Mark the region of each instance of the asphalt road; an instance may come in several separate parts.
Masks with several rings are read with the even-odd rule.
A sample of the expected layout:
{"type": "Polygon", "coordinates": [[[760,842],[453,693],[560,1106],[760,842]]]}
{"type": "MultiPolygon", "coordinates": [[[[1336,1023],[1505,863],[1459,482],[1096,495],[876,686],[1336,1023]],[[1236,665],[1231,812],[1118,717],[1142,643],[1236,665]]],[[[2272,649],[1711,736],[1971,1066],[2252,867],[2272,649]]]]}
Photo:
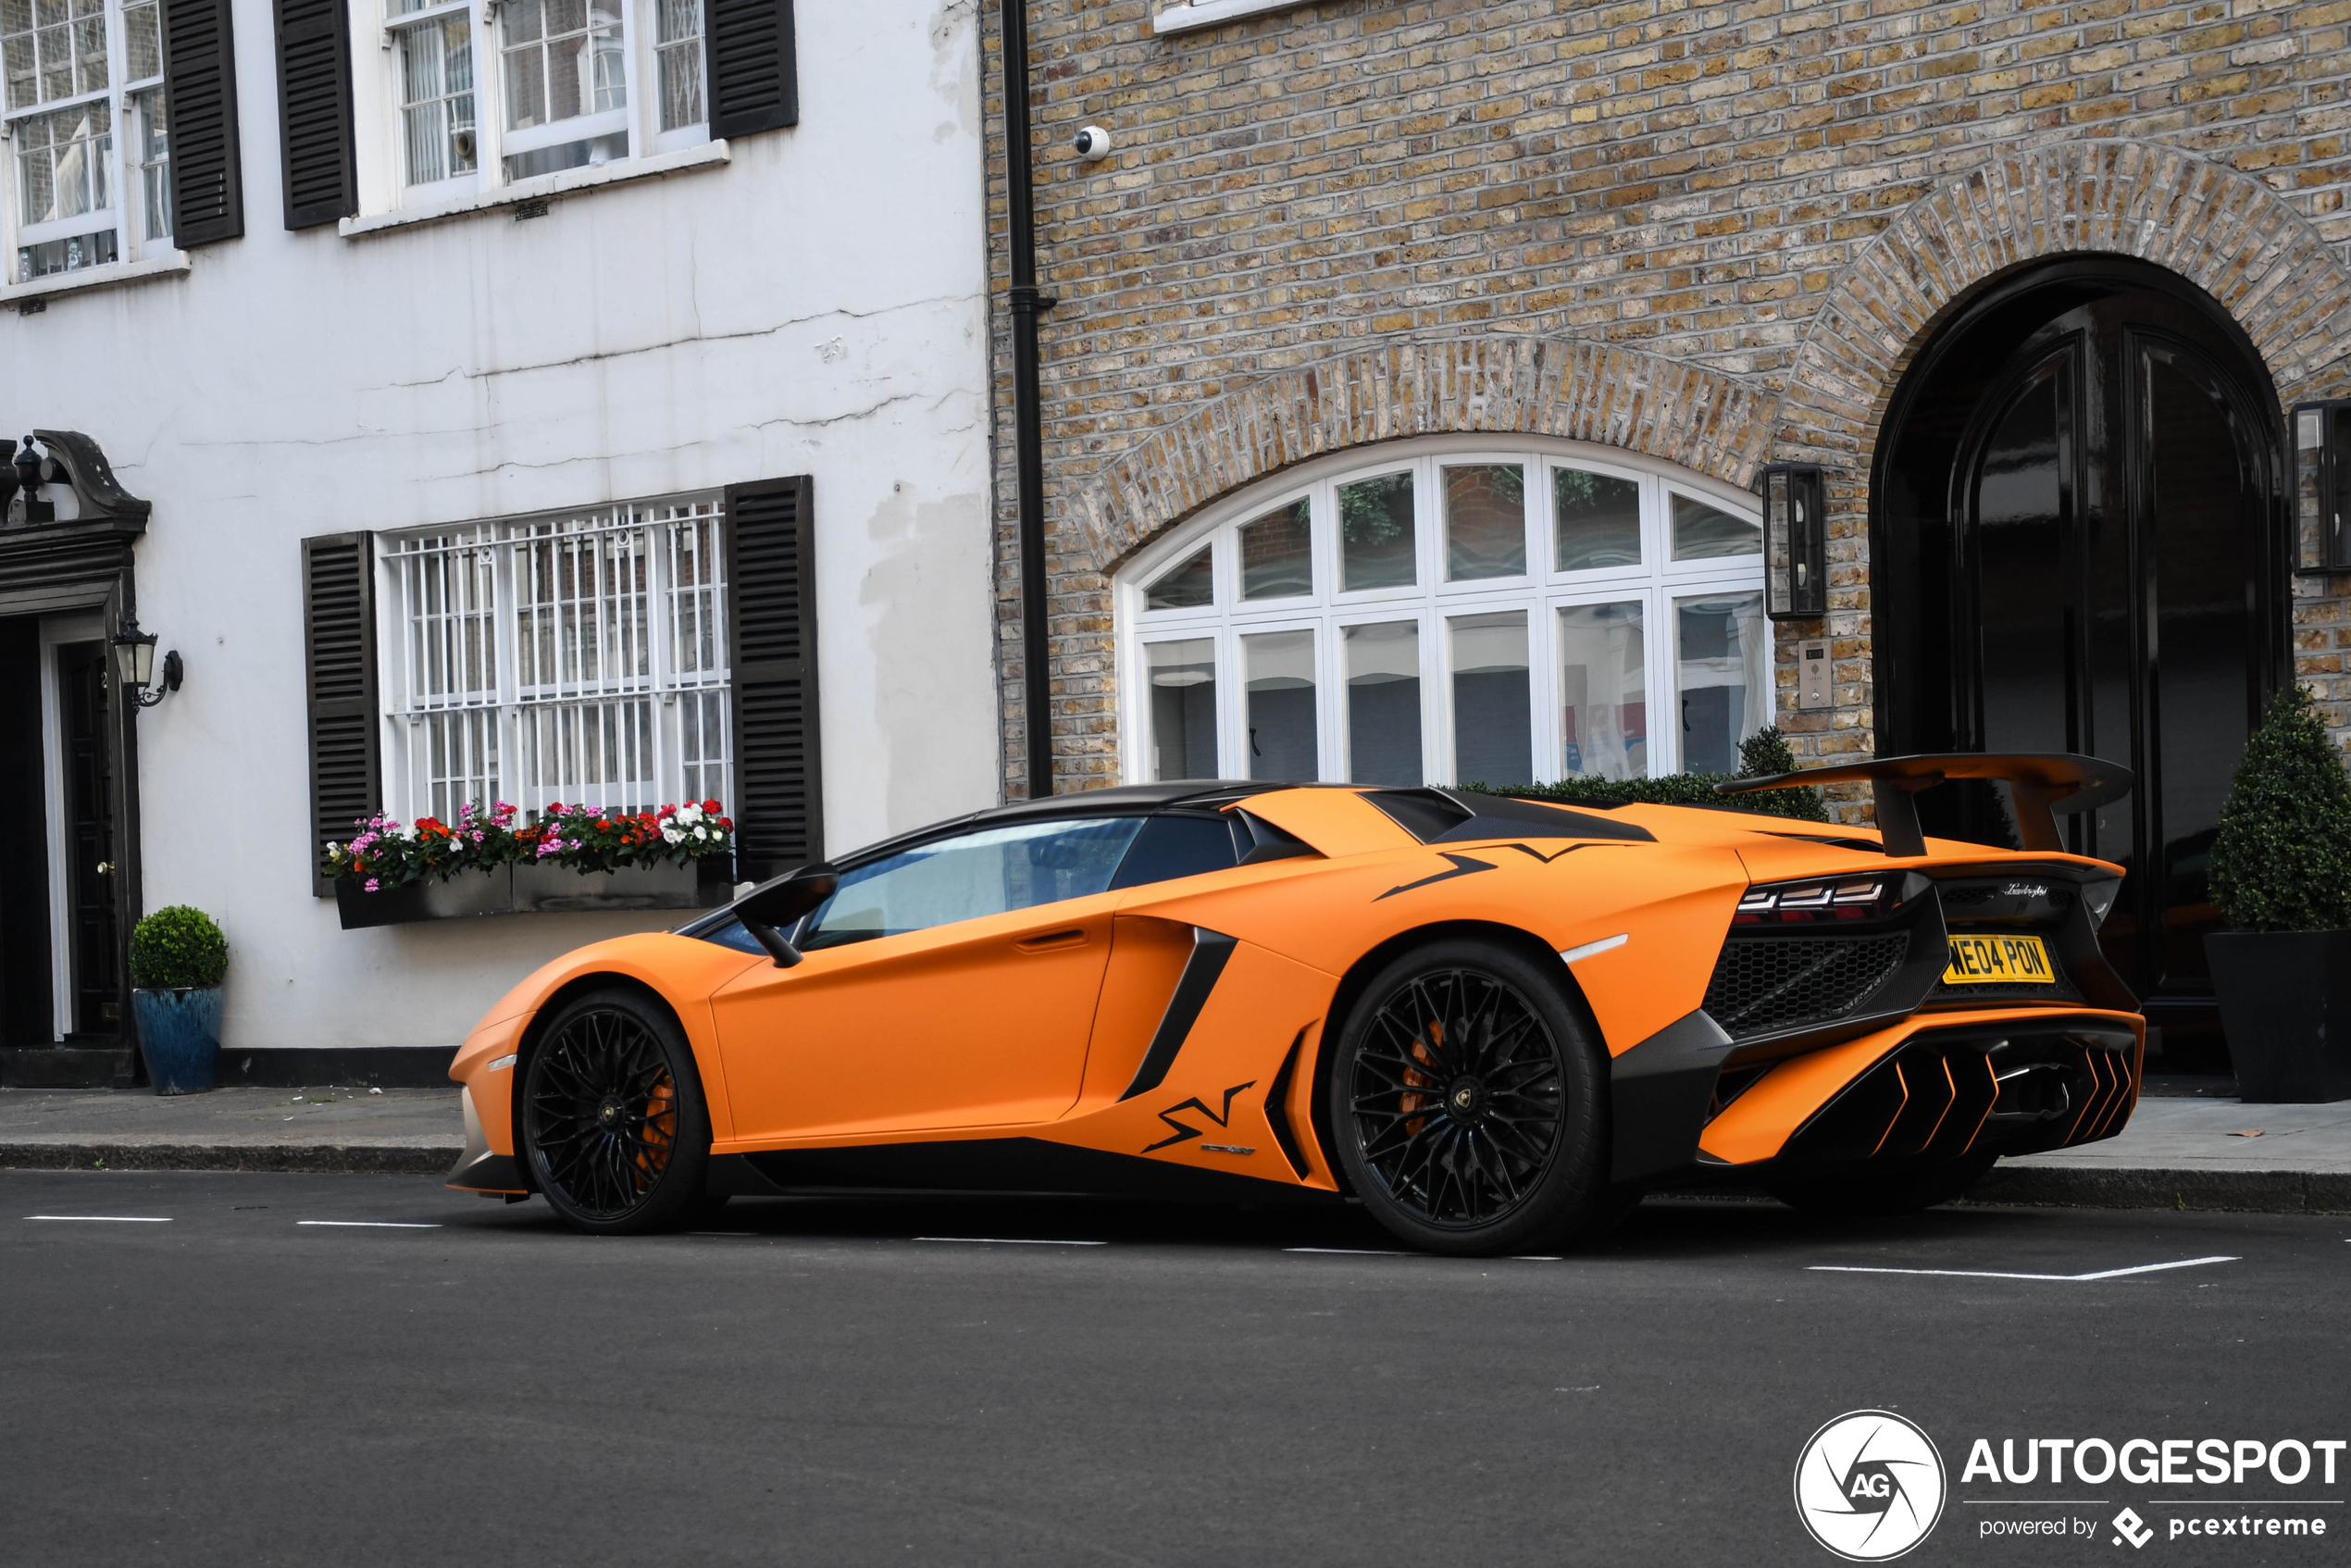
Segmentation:
{"type": "Polygon", "coordinates": [[[1399,1254],[1355,1213],[944,1201],[738,1202],[714,1235],[590,1240],[561,1231],[542,1204],[493,1205],[413,1176],[0,1173],[0,1562],[223,1563],[1833,1563],[1798,1524],[1790,1477],[1807,1437],[1841,1412],[1892,1407],[1932,1435],[1950,1473],[1943,1522],[1906,1562],[2344,1562],[2351,1456],[2332,1486],[2001,1487],[2007,1494],[2134,1506],[2158,1531],[2142,1552],[2095,1540],[1984,1538],[1985,1519],[2034,1515],[1959,1476],[1973,1437],[2351,1438],[2345,1311],[2351,1221],[2304,1217],[1959,1208],[1894,1222],[1821,1224],[1764,1202],[1650,1202],[1603,1249],[1561,1260],[1460,1262],[1399,1254]],[[2273,1503],[2332,1524],[2326,1540],[2173,1541],[2161,1531],[2187,1502],[2273,1503]],[[2088,1274],[2214,1256],[2233,1260],[2089,1280],[1985,1276],[2088,1274]]]}

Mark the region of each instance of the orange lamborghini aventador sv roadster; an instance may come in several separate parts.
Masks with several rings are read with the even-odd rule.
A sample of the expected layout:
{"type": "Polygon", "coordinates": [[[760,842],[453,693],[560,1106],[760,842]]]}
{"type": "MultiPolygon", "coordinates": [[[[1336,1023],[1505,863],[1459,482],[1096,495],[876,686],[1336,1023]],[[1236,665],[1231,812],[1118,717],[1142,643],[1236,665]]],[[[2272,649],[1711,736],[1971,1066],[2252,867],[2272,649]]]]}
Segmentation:
{"type": "Polygon", "coordinates": [[[1188,781],[1109,789],[989,809],[794,872],[674,931],[601,941],[545,965],[494,1006],[455,1056],[470,1143],[449,1185],[510,1196],[539,1192],[577,1228],[617,1233],[671,1226],[716,1196],[902,1188],[1353,1199],[1414,1247],[1462,1254],[1535,1251],[1598,1233],[1649,1188],[1741,1172],[1798,1205],[1889,1213],[1954,1197],[2000,1157],[2112,1137],[2134,1105],[2145,1040],[2134,998],[2102,956],[2096,933],[2121,886],[2121,867],[2065,852],[2056,816],[2118,798],[2130,776],[2090,757],[1907,757],[1724,785],[1740,790],[1854,780],[1874,787],[1879,828],[1839,828],[1723,808],[1584,809],[1443,789],[1188,781]],[[1922,837],[1913,795],[1947,778],[2002,778],[2020,850],[1922,837]]]}

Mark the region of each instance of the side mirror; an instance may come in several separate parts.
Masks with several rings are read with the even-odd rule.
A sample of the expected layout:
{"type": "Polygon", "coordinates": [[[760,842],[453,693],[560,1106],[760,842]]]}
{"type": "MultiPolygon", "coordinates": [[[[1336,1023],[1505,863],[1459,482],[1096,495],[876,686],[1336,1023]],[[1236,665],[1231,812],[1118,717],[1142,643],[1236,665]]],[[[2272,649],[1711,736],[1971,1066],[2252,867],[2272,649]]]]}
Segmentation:
{"type": "Polygon", "coordinates": [[[840,876],[827,863],[811,863],[780,878],[761,884],[731,905],[731,912],[769,953],[777,967],[791,967],[800,963],[802,955],[782,934],[782,928],[788,927],[828,900],[838,889],[840,876]]]}

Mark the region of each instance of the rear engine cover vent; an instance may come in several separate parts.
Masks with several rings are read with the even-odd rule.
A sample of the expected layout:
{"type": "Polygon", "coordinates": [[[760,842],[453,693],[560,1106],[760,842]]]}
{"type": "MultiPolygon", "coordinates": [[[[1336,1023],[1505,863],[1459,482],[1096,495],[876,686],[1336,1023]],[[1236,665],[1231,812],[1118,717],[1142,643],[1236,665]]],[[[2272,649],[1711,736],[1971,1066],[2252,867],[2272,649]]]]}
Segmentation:
{"type": "Polygon", "coordinates": [[[1910,933],[1905,931],[1884,935],[1846,937],[1744,937],[1726,941],[1708,987],[1703,1008],[1734,1039],[1831,1024],[1849,1015],[1893,977],[1909,952],[1910,933]]]}

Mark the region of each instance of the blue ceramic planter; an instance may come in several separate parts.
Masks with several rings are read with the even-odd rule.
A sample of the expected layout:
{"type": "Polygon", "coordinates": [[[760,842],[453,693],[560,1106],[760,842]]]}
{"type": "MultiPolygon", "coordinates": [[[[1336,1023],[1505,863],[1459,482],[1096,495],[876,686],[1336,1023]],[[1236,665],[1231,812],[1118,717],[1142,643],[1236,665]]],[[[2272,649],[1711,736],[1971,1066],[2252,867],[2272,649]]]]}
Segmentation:
{"type": "Polygon", "coordinates": [[[140,1045],[154,1089],[160,1095],[205,1092],[212,1088],[218,1053],[222,991],[218,987],[167,989],[134,989],[132,995],[140,1045]]]}

